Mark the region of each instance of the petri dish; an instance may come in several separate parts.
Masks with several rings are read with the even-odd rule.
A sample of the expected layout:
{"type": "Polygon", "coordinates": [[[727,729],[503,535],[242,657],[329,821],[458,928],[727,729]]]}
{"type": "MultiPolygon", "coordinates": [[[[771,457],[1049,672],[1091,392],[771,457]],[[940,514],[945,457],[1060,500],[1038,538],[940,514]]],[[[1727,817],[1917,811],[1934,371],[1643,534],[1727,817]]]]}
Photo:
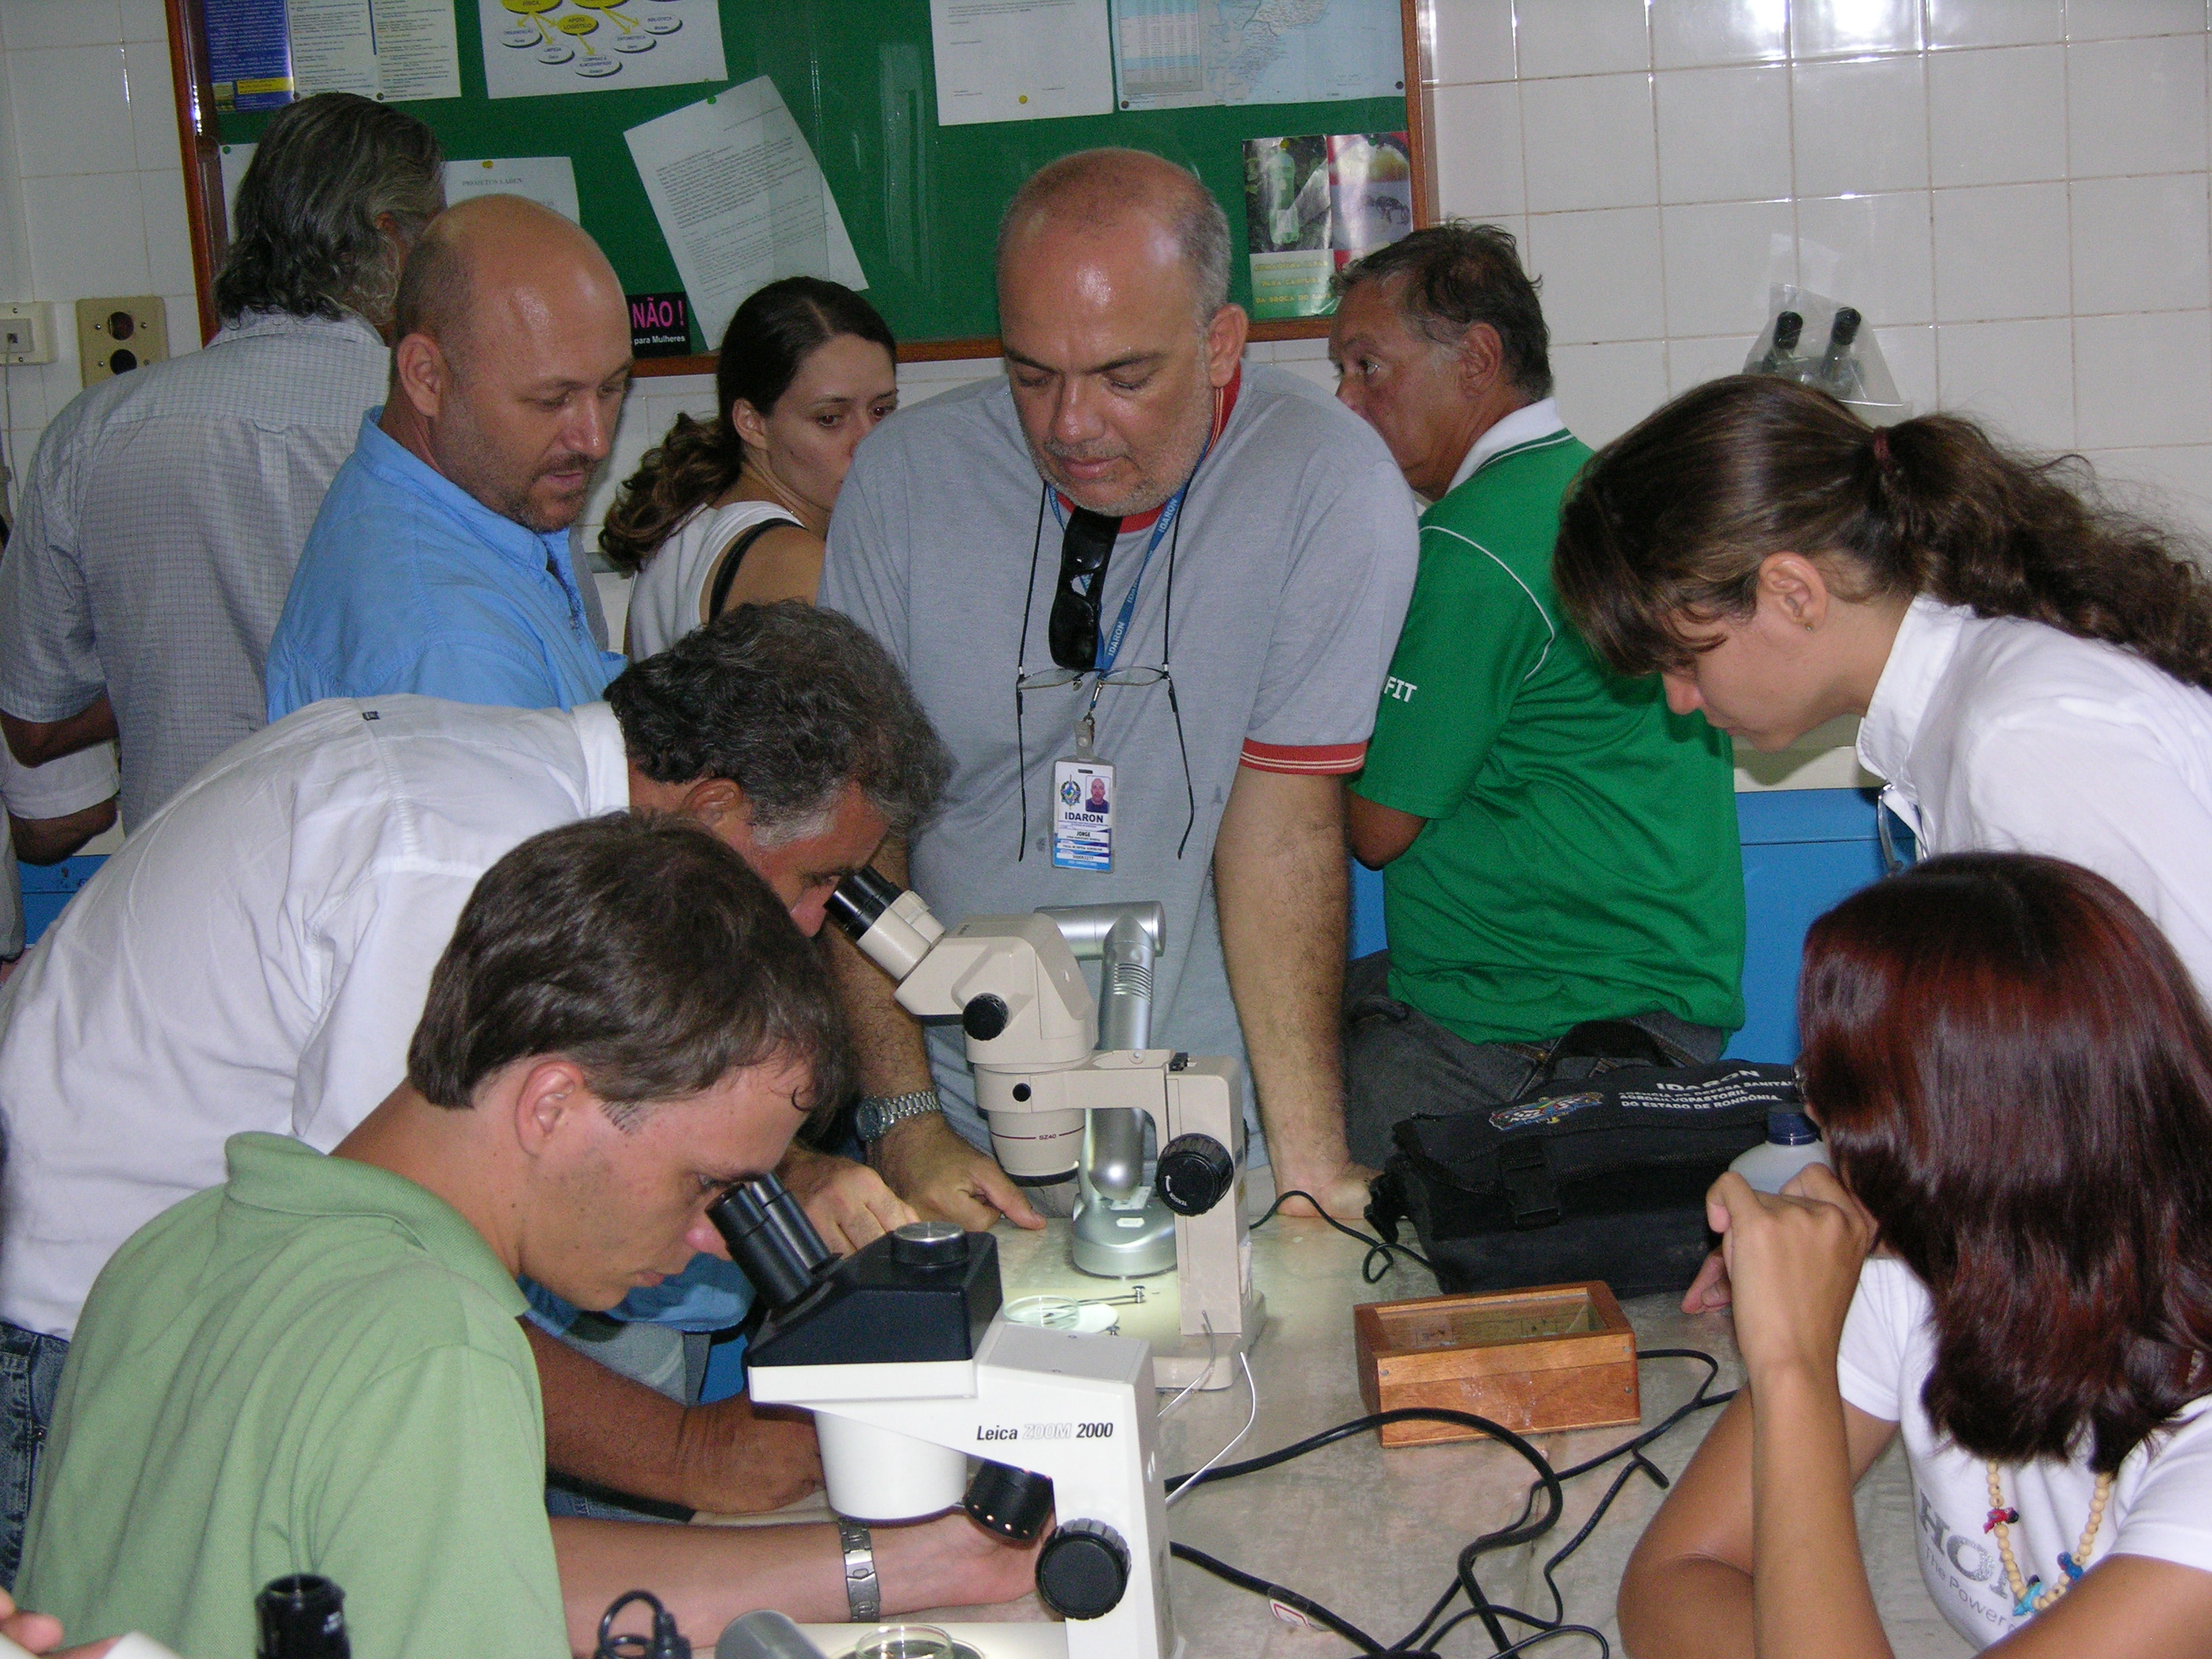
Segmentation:
{"type": "Polygon", "coordinates": [[[852,1659],[956,1659],[957,1647],[950,1635],[938,1627],[918,1625],[884,1625],[862,1638],[853,1651],[852,1659]]]}

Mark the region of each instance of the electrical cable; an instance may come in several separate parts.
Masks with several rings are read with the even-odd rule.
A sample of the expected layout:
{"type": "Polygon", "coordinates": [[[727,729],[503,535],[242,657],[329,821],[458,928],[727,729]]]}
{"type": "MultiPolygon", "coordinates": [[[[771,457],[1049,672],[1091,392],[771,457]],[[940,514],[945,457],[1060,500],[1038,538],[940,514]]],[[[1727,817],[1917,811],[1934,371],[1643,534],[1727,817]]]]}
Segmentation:
{"type": "MultiPolygon", "coordinates": [[[[1257,1457],[1172,1479],[1165,1484],[1171,1492],[1272,1468],[1322,1447],[1394,1423],[1414,1421],[1442,1422],[1473,1429],[1513,1450],[1534,1471],[1549,1507],[1540,1519],[1530,1520],[1526,1504],[1522,1517],[1513,1525],[1480,1535],[1462,1552],[1462,1560],[1534,1540],[1555,1525],[1564,1508],[1564,1495],[1548,1462],[1536,1448],[1514,1431],[1475,1413],[1428,1407],[1407,1407],[1367,1414],[1257,1457]]],[[[1341,1618],[1305,1596],[1241,1574],[1229,1581],[1249,1589],[1262,1585],[1269,1595],[1313,1615],[1348,1639],[1362,1640],[1341,1618]]],[[[1479,1608],[1499,1649],[1509,1645],[1505,1633],[1485,1605],[1479,1608]]],[[[1402,1643],[1385,1649],[1365,1638],[1361,1651],[1369,1654],[1415,1652],[1402,1643]]],[[[1182,1557],[1210,1571],[1212,1558],[1198,1560],[1194,1553],[1182,1557]]]]}
{"type": "Polygon", "coordinates": [[[1207,1365],[1157,1412],[1158,1419],[1163,1420],[1178,1407],[1210,1377],[1218,1359],[1216,1335],[1208,1313],[1201,1310],[1201,1324],[1208,1346],[1207,1365]]]}
{"type": "Polygon", "coordinates": [[[1236,1357],[1243,1370],[1250,1396],[1250,1410],[1246,1424],[1195,1473],[1178,1484],[1176,1489],[1166,1495],[1164,1507],[1171,1508],[1185,1495],[1204,1482],[1208,1472],[1249,1436],[1256,1424],[1259,1406],[1256,1384],[1247,1352],[1240,1350],[1236,1357]]]}
{"type": "Polygon", "coordinates": [[[1187,1544],[1170,1542],[1170,1553],[1242,1589],[1288,1606],[1355,1644],[1364,1656],[1389,1653],[1372,1638],[1322,1604],[1300,1593],[1238,1570],[1187,1544]]]}
{"type": "MultiPolygon", "coordinates": [[[[1565,1604],[1554,1577],[1557,1568],[1586,1540],[1639,1465],[1664,1490],[1669,1484],[1662,1471],[1643,1456],[1643,1449],[1667,1433],[1692,1413],[1722,1405],[1735,1396],[1733,1389],[1717,1395],[1707,1392],[1718,1376],[1718,1362],[1701,1350],[1669,1348],[1645,1350],[1638,1359],[1691,1358],[1704,1364],[1707,1371],[1689,1400],[1654,1426],[1579,1464],[1556,1474],[1562,1482],[1590,1473],[1620,1456],[1631,1457],[1631,1468],[1615,1480],[1582,1529],[1544,1565],[1543,1577],[1554,1598],[1555,1612],[1553,1621],[1489,1602],[1474,1572],[1474,1556],[1463,1554],[1459,1564],[1457,1587],[1465,1589],[1476,1611],[1487,1605],[1498,1614],[1540,1626],[1565,1620],[1565,1604]]],[[[1524,1498],[1522,1520],[1533,1512],[1540,1489],[1533,1486],[1524,1498]]],[[[1462,1613],[1443,1627],[1448,1629],[1469,1615],[1462,1613]]],[[[1440,1607],[1449,1603],[1449,1593],[1440,1607]]]]}
{"type": "Polygon", "coordinates": [[[1410,1247],[1366,1234],[1327,1213],[1316,1197],[1301,1189],[1291,1188],[1280,1193],[1259,1218],[1249,1224],[1248,1231],[1256,1231],[1276,1215],[1285,1202],[1292,1198],[1302,1198],[1313,1206],[1318,1218],[1334,1230],[1369,1247],[1362,1265],[1362,1281],[1372,1286],[1394,1264],[1393,1255],[1401,1255],[1433,1274],[1435,1267],[1426,1257],[1410,1247]],[[1378,1255],[1382,1259],[1381,1267],[1375,1265],[1378,1255]]]}
{"type": "MultiPolygon", "coordinates": [[[[1251,1423],[1199,1470],[1165,1481],[1170,1504],[1194,1487],[1269,1468],[1389,1423],[1413,1420],[1444,1421],[1470,1427],[1516,1452],[1536,1474],[1516,1519],[1507,1527],[1480,1535],[1460,1551],[1451,1585],[1407,1635],[1387,1647],[1312,1597],[1243,1571],[1187,1545],[1171,1544],[1172,1554],[1242,1589],[1268,1596],[1355,1644],[1362,1655],[1393,1656],[1396,1659],[1438,1659],[1436,1645],[1463,1622],[1479,1618],[1494,1641],[1493,1659],[1525,1652],[1555,1637],[1582,1634],[1595,1643],[1600,1659],[1609,1659],[1610,1648],[1601,1631],[1565,1621],[1565,1599],[1554,1577],[1559,1567],[1587,1541],[1631,1480],[1641,1471],[1664,1490],[1670,1481],[1643,1450],[1692,1413],[1725,1404],[1736,1392],[1709,1393],[1720,1371],[1713,1356],[1693,1348],[1644,1350],[1638,1359],[1689,1358],[1707,1368],[1691,1398],[1652,1427],[1564,1471],[1553,1469],[1540,1451],[1513,1431],[1473,1413],[1418,1407],[1375,1413],[1333,1426],[1271,1452],[1228,1465],[1218,1461],[1249,1432],[1251,1423]],[[1540,1574],[1555,1602],[1551,1619],[1491,1601],[1474,1571],[1480,1556],[1542,1536],[1556,1524],[1565,1507],[1562,1485],[1624,1456],[1630,1460],[1574,1535],[1546,1561],[1540,1574]],[[1529,1636],[1510,1639],[1502,1620],[1533,1627],[1529,1636]],[[1445,1619],[1446,1609],[1463,1593],[1470,1604],[1445,1619]],[[1547,1512],[1534,1519],[1540,1496],[1547,1512]]],[[[1260,1220],[1270,1218],[1287,1197],[1312,1195],[1294,1191],[1284,1194],[1260,1220]]]]}

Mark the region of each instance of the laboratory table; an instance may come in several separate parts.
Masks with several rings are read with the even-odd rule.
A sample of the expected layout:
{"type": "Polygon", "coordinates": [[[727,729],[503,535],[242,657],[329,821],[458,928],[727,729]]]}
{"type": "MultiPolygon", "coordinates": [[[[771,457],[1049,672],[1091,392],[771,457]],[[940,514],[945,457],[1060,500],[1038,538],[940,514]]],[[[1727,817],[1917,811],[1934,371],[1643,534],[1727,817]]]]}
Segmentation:
{"type": "MultiPolygon", "coordinates": [[[[1404,1636],[1450,1583],[1456,1554],[1469,1540],[1516,1519],[1533,1477],[1522,1460],[1492,1443],[1470,1442],[1383,1449],[1366,1433],[1263,1472],[1200,1487],[1170,1510],[1170,1536],[1229,1564],[1319,1601],[1385,1644],[1404,1636]]],[[[1279,1447],[1361,1414],[1351,1311],[1355,1304],[1435,1294],[1430,1274],[1402,1259],[1373,1286],[1361,1282],[1364,1247],[1318,1221],[1274,1218],[1252,1235],[1253,1267],[1269,1321],[1251,1357],[1259,1399],[1257,1422],[1232,1461],[1279,1447]]],[[[1910,1483],[1895,1445],[1859,1488],[1863,1552],[1897,1659],[1949,1659],[1972,1652],[1928,1601],[1914,1558],[1910,1483]]],[[[1332,1659],[1354,1650],[1342,1636],[1290,1623],[1261,1598],[1178,1560],[1170,1591],[1187,1659],[1332,1659]]],[[[1613,1601],[1623,1564],[1663,1494],[1641,1477],[1630,1482],[1591,1537],[1557,1572],[1570,1621],[1595,1626],[1620,1653],[1613,1601]]],[[[1548,1614],[1540,1565],[1579,1529],[1619,1468],[1618,1463],[1568,1484],[1560,1522],[1545,1538],[1483,1558],[1476,1571],[1492,1601],[1548,1614]]],[[[1232,1389],[1188,1395],[1162,1422],[1164,1465],[1174,1474],[1197,1469],[1245,1425],[1252,1401],[1241,1380],[1232,1389]]],[[[1055,1221],[1042,1234],[998,1228],[1006,1294],[1112,1295],[1115,1287],[1068,1267],[1066,1223],[1055,1221]]],[[[1716,1392],[1740,1381],[1740,1364],[1727,1315],[1685,1316],[1665,1297],[1625,1302],[1641,1349],[1684,1346],[1709,1352],[1722,1365],[1716,1392]]],[[[1705,1370],[1694,1361],[1654,1359],[1641,1365],[1643,1422],[1652,1425],[1690,1396],[1705,1370]]],[[[1626,1426],[1534,1437],[1553,1466],[1562,1468],[1632,1437],[1626,1426]]],[[[1683,1468],[1717,1411],[1695,1413],[1646,1452],[1671,1477],[1683,1468]]],[[[1033,1595],[999,1608],[946,1609],[911,1617],[940,1624],[1049,1620],[1033,1595]]],[[[1026,1659],[1060,1652],[1053,1632],[1017,1632],[984,1659],[1026,1659]]],[[[1480,1656],[1493,1648],[1480,1623],[1468,1620],[1447,1638],[1440,1652],[1480,1656]]],[[[1156,1291],[1145,1309],[1121,1309],[1124,1334],[1136,1334],[1170,1303],[1156,1291]]],[[[1536,1650],[1546,1659],[1584,1659],[1595,1644],[1563,1637],[1536,1650]]]]}

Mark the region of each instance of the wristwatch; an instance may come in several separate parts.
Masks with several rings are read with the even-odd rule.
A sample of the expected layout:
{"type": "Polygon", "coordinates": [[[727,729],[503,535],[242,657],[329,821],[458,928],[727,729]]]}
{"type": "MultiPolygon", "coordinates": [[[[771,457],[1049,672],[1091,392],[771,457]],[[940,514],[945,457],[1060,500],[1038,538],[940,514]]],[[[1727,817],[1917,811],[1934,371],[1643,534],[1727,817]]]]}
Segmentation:
{"type": "Polygon", "coordinates": [[[881,1597],[870,1528],[864,1524],[840,1516],[836,1521],[842,1551],[843,1568],[850,1620],[857,1623],[873,1623],[880,1618],[881,1597]]]}
{"type": "Polygon", "coordinates": [[[863,1143],[876,1143],[896,1124],[928,1113],[941,1111],[941,1103],[937,1091],[933,1088],[888,1097],[866,1096],[858,1103],[855,1117],[855,1130],[863,1143]]]}

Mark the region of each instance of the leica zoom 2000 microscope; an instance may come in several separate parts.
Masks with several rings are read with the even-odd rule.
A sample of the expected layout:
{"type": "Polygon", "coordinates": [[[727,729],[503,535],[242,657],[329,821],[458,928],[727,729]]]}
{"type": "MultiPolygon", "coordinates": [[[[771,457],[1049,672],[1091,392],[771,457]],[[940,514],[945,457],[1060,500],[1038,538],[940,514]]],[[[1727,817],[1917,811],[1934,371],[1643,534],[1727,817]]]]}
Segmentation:
{"type": "Polygon", "coordinates": [[[793,1197],[770,1176],[730,1191],[708,1212],[772,1312],[747,1352],[750,1393],[756,1402],[801,1406],[814,1412],[829,1504],[840,1516],[877,1523],[923,1518],[959,1505],[980,1525],[1021,1544],[1047,1534],[1035,1567],[1039,1596],[1066,1620],[1067,1659],[1182,1659],[1168,1600],[1169,1545],[1152,1356],[1146,1342],[1126,1337],[1051,1332],[1006,1319],[994,1238],[940,1222],[910,1223],[842,1260],[832,1261],[793,1197]]]}

